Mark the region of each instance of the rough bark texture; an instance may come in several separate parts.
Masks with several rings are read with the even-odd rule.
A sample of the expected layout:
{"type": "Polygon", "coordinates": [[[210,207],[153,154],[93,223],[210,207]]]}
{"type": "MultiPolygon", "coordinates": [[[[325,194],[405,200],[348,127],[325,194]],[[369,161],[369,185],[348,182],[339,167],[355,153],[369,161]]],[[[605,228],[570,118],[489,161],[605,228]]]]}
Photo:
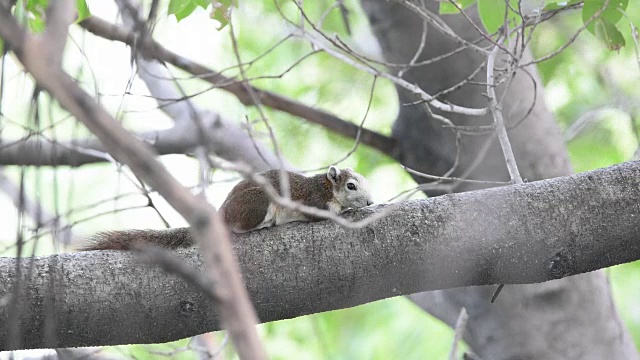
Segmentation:
{"type": "MultiPolygon", "coordinates": [[[[582,273],[640,258],[638,217],[640,213],[640,161],[579,175],[519,185],[407,202],[384,218],[362,229],[347,229],[328,222],[290,224],[237,236],[234,246],[251,296],[262,321],[271,321],[357,305],[383,298],[423,291],[473,285],[527,283],[544,281],[582,273]]],[[[95,251],[22,260],[20,273],[25,291],[17,309],[22,329],[21,343],[24,348],[89,346],[134,343],[156,343],[179,339],[220,328],[211,301],[177,277],[142,264],[131,252],[95,251]]],[[[511,355],[519,347],[530,348],[529,341],[556,345],[550,338],[563,337],[567,342],[551,349],[559,358],[620,357],[625,346],[632,346],[618,322],[604,322],[608,327],[599,327],[602,339],[618,344],[608,348],[583,345],[562,333],[565,326],[574,326],[576,331],[611,314],[611,304],[589,315],[586,324],[573,313],[561,315],[565,301],[582,307],[582,287],[566,287],[563,282],[548,282],[544,289],[523,298],[515,286],[496,304],[489,304],[491,293],[487,291],[467,309],[476,325],[469,328],[470,338],[482,345],[502,342],[484,335],[495,333],[496,317],[517,316],[523,321],[532,310],[551,325],[546,334],[528,339],[528,330],[515,328],[522,337],[504,350],[511,355]],[[513,296],[520,300],[518,313],[499,312],[513,296]],[[547,309],[548,302],[559,304],[547,309]]],[[[16,258],[0,258],[0,300],[9,301],[16,275],[16,258]]],[[[571,277],[571,283],[606,293],[607,283],[598,273],[571,277]]],[[[464,303],[466,296],[478,296],[467,289],[456,289],[447,295],[447,307],[454,299],[464,303]]],[[[188,262],[201,266],[198,251],[192,249],[179,252],[188,262]]],[[[8,328],[0,325],[0,350],[7,350],[8,328]]],[[[380,206],[349,214],[355,219],[385,208],[380,206]]],[[[0,324],[7,324],[8,306],[0,307],[0,324]]],[[[539,353],[520,353],[517,358],[538,357],[539,353]]],[[[627,360],[632,358],[632,348],[627,350],[627,360]]],[[[526,326],[539,326],[539,320],[526,326]]]]}
{"type": "MultiPolygon", "coordinates": [[[[600,359],[604,357],[615,359],[638,358],[634,346],[613,305],[606,278],[600,272],[539,285],[506,287],[493,307],[485,301],[496,289],[480,287],[423,293],[411,298],[425,309],[453,327],[462,306],[466,307],[470,316],[465,339],[476,353],[487,359],[600,359]]],[[[530,181],[569,174],[571,169],[561,135],[543,101],[541,83],[534,67],[527,69],[538,83],[537,90],[533,85],[531,78],[519,70],[503,102],[503,113],[508,127],[517,124],[527,112],[536,94],[538,99],[529,117],[508,132],[521,175],[530,181]]],[[[402,148],[401,159],[405,165],[430,174],[439,175],[449,170],[457,156],[453,132],[431,118],[420,106],[402,106],[392,133],[402,148]]],[[[418,47],[422,31],[422,20],[395,1],[362,0],[363,5],[381,45],[386,61],[408,63],[418,47]]],[[[406,79],[432,93],[448,88],[465,78],[481,64],[482,56],[471,50],[466,50],[454,56],[427,66],[411,70],[406,79]]],[[[508,179],[504,158],[495,141],[486,156],[471,172],[470,179],[508,179]]],[[[462,151],[460,165],[454,175],[464,174],[474,162],[487,140],[488,136],[467,136],[462,138],[462,151]]],[[[440,99],[459,105],[481,107],[487,104],[480,86],[468,85],[440,99]]],[[[460,46],[430,27],[422,59],[432,58],[450,51],[460,46]]],[[[477,39],[480,34],[461,16],[446,16],[445,20],[456,33],[469,40],[477,39]]],[[[446,114],[456,125],[489,125],[492,119],[467,118],[446,114]]],[[[406,103],[417,100],[405,91],[399,89],[400,102],[406,103]]],[[[581,229],[576,228],[566,241],[574,241],[581,229]]],[[[461,185],[455,191],[471,190],[475,185],[461,185]]],[[[424,2],[437,14],[437,2],[424,2]]],[[[477,80],[485,82],[482,70],[477,80]]],[[[476,13],[474,8],[466,12],[471,15],[476,13]]],[[[530,231],[526,226],[518,231],[530,231]]],[[[440,195],[435,190],[429,195],[440,195]]],[[[501,231],[503,224],[494,228],[501,231]]],[[[552,213],[559,209],[549,208],[552,213]]],[[[592,195],[584,192],[586,198],[592,195]]]]}

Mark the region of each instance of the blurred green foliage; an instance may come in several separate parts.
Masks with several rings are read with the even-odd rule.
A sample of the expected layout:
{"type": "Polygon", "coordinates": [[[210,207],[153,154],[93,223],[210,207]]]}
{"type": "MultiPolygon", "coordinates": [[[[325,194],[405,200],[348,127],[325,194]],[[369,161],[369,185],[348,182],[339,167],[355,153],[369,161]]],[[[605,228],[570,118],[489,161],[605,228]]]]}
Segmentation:
{"type": "Polygon", "coordinates": [[[506,25],[509,29],[513,29],[521,24],[524,16],[535,16],[543,12],[557,10],[568,9],[578,5],[582,6],[582,20],[588,31],[596,37],[608,50],[618,50],[626,44],[624,36],[617,26],[618,21],[623,17],[627,9],[628,0],[576,0],[562,1],[550,0],[538,1],[492,0],[451,0],[440,2],[439,13],[443,15],[459,13],[475,3],[480,20],[487,34],[495,34],[498,30],[506,25]]]}

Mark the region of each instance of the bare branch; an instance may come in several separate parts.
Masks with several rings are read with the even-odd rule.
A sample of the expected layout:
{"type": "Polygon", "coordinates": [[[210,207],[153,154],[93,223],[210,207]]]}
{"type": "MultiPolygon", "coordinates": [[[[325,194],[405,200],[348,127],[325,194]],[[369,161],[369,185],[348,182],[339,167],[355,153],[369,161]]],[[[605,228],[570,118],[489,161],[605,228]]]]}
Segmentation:
{"type": "Polygon", "coordinates": [[[460,313],[456,322],[453,343],[449,355],[449,360],[456,360],[456,356],[458,344],[462,338],[464,332],[466,328],[466,324],[468,320],[468,315],[464,306],[460,311],[460,313]]]}
{"type": "MultiPolygon", "coordinates": [[[[499,140],[510,176],[511,182],[518,184],[523,182],[522,178],[518,170],[512,148],[509,140],[502,113],[502,108],[498,103],[495,91],[495,78],[494,74],[495,62],[496,57],[500,51],[500,48],[496,46],[491,52],[487,61],[487,93],[489,100],[489,107],[493,116],[499,140]]],[[[500,43],[503,40],[499,39],[500,43]]]]}
{"type": "MultiPolygon", "coordinates": [[[[175,108],[173,103],[168,111],[177,118],[177,123],[170,129],[138,133],[133,135],[149,144],[159,155],[178,154],[185,154],[194,150],[200,143],[200,135],[209,140],[206,144],[207,148],[218,156],[232,162],[243,161],[256,170],[260,171],[278,167],[278,162],[276,157],[262,145],[253,141],[248,133],[234,121],[220,116],[213,112],[197,109],[199,113],[200,127],[196,127],[193,121],[182,121],[182,116],[190,116],[181,111],[189,111],[179,106],[175,108]]],[[[0,149],[0,165],[63,166],[78,166],[100,162],[114,162],[113,158],[106,152],[104,147],[98,139],[94,138],[75,139],[70,141],[57,141],[40,135],[36,138],[14,139],[3,139],[0,149]]],[[[285,163],[285,169],[293,169],[289,164],[285,163]]],[[[161,87],[154,87],[155,83],[149,82],[157,91],[161,87]]],[[[159,91],[168,90],[166,86],[159,91]]]]}
{"type": "Polygon", "coordinates": [[[588,20],[583,22],[583,24],[569,39],[566,43],[561,46],[556,50],[548,54],[524,64],[521,64],[520,67],[524,67],[541,62],[545,61],[557,55],[573,44],[579,35],[596,19],[601,15],[608,5],[611,0],[604,0],[602,7],[591,16],[588,20]]]}
{"type": "Polygon", "coordinates": [[[63,53],[66,43],[69,25],[73,22],[75,15],[75,2],[71,0],[57,0],[49,3],[47,10],[47,27],[43,37],[40,42],[43,47],[42,52],[48,55],[50,61],[60,66],[62,62],[63,53]]]}
{"type": "MultiPolygon", "coordinates": [[[[151,93],[161,106],[162,110],[176,122],[176,126],[197,131],[193,121],[200,121],[206,132],[203,136],[209,140],[205,145],[208,149],[217,155],[229,161],[242,161],[259,171],[275,168],[283,166],[287,170],[293,167],[283,159],[282,166],[277,157],[262,144],[255,141],[247,129],[243,129],[237,122],[210,110],[204,110],[198,107],[188,99],[177,102],[169,99],[177,99],[183,97],[178,92],[178,84],[166,80],[173,78],[168,69],[155,60],[146,60],[142,58],[136,59],[139,71],[138,75],[146,84],[151,93]],[[212,117],[215,121],[211,122],[212,117]]],[[[193,143],[198,142],[198,134],[193,132],[183,139],[193,143]]]]}
{"type": "MultiPolygon", "coordinates": [[[[427,9],[416,4],[408,0],[395,0],[411,10],[423,19],[431,24],[434,28],[460,45],[486,55],[488,52],[487,50],[463,39],[445,22],[438,16],[427,9]]],[[[484,32],[478,29],[480,34],[484,37],[490,39],[484,32]]],[[[472,21],[471,23],[475,25],[472,21]]]]}
{"type": "Polygon", "coordinates": [[[242,281],[238,265],[233,256],[226,228],[222,219],[212,206],[192,194],[172,177],[157,159],[154,153],[143,143],[130,134],[87,94],[60,68],[48,62],[38,48],[33,46],[33,39],[24,31],[6,8],[0,8],[0,34],[7,42],[25,67],[41,86],[59,101],[61,105],[80,120],[100,139],[107,150],[117,159],[128,165],[135,174],[146,181],[164,197],[191,224],[194,237],[200,245],[208,268],[207,274],[215,284],[214,290],[223,325],[227,328],[235,344],[240,357],[248,359],[265,359],[266,355],[255,330],[257,318],[242,281]]]}
{"type": "MultiPolygon", "coordinates": [[[[138,46],[143,56],[171,64],[212,84],[232,93],[245,105],[253,105],[253,101],[243,85],[235,79],[229,78],[223,75],[170,51],[153,41],[148,41],[142,44],[136,44],[137,38],[135,34],[122,28],[95,17],[81,21],[80,25],[95,35],[111,40],[123,42],[131,46],[138,46]]],[[[339,134],[353,138],[357,136],[359,130],[358,126],[319,109],[314,109],[301,103],[274,93],[258,89],[254,87],[253,90],[264,105],[277,110],[283,111],[321,125],[339,134]]],[[[400,156],[395,140],[373,131],[366,129],[361,129],[361,142],[395,158],[400,156]]]]}
{"type": "Polygon", "coordinates": [[[77,238],[70,226],[66,225],[60,216],[55,216],[42,207],[41,203],[34,200],[25,194],[21,199],[20,192],[20,188],[4,174],[4,170],[0,165],[0,190],[7,194],[12,200],[16,208],[20,209],[31,217],[38,227],[49,229],[53,235],[54,240],[58,243],[68,245],[73,242],[77,238]]]}
{"type": "Polygon", "coordinates": [[[371,66],[352,59],[341,52],[335,50],[324,43],[326,41],[335,45],[339,45],[333,40],[327,37],[309,21],[308,22],[317,33],[324,37],[324,41],[312,33],[300,30],[294,35],[303,39],[337,59],[361,71],[390,80],[396,85],[408,90],[433,107],[442,111],[471,116],[482,116],[488,113],[488,108],[469,108],[457,105],[444,103],[438,100],[434,96],[427,93],[417,85],[411,83],[401,78],[379,70],[371,66]]]}

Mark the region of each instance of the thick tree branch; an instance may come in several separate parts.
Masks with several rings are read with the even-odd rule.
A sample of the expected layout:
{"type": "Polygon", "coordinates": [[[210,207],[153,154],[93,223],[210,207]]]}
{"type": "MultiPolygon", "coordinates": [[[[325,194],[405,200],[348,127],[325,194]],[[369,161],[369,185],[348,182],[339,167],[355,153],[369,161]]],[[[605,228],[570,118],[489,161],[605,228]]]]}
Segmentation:
{"type": "MultiPolygon", "coordinates": [[[[138,49],[145,57],[168,63],[191,74],[195,75],[212,84],[235,95],[239,101],[246,105],[255,105],[244,84],[236,79],[227,77],[170,51],[155,41],[147,41],[140,43],[137,35],[125,29],[96,17],[83,20],[80,25],[97,36],[114,41],[119,41],[138,49]]],[[[384,153],[397,159],[400,154],[395,140],[371,130],[365,129],[319,109],[314,109],[299,102],[271,92],[252,87],[252,91],[256,94],[262,105],[294,115],[323,126],[339,134],[353,138],[357,137],[360,131],[360,142],[379,150],[384,153]]]]}
{"type": "MultiPolygon", "coordinates": [[[[235,247],[251,295],[262,321],[271,321],[353,306],[383,298],[423,291],[475,285],[533,283],[556,279],[640,259],[640,229],[637,224],[640,213],[640,161],[581,174],[536,182],[407,202],[383,219],[362,229],[345,229],[331,222],[290,224],[237,236],[235,247]]],[[[168,275],[155,268],[143,266],[131,252],[97,251],[35,258],[33,278],[24,279],[26,291],[21,303],[25,304],[19,317],[27,330],[22,339],[25,348],[164,342],[218,329],[220,324],[212,306],[203,295],[173,275],[168,275]],[[57,321],[57,344],[43,343],[42,322],[44,312],[53,313],[57,321]],[[46,292],[50,272],[45,270],[57,260],[56,277],[62,281],[59,293],[46,292]],[[51,302],[42,300],[53,295],[51,302]]],[[[15,258],[0,259],[0,300],[10,295],[12,280],[15,275],[15,258]]],[[[181,252],[186,261],[200,265],[198,253],[193,249],[181,252]]],[[[359,218],[384,209],[383,205],[353,213],[349,217],[359,218]]],[[[0,324],[7,320],[7,308],[1,307],[0,324]]],[[[1,328],[0,341],[7,338],[6,329],[1,328]]],[[[0,350],[6,349],[6,343],[0,342],[0,350]]]]}

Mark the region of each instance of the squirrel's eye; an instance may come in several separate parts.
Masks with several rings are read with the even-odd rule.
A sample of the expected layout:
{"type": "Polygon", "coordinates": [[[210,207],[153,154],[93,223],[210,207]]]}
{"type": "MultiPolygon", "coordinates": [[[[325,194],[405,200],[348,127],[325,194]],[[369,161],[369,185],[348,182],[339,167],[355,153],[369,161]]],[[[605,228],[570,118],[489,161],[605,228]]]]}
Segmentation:
{"type": "Polygon", "coordinates": [[[353,183],[348,183],[347,186],[348,189],[351,190],[356,190],[356,185],[353,183]]]}

